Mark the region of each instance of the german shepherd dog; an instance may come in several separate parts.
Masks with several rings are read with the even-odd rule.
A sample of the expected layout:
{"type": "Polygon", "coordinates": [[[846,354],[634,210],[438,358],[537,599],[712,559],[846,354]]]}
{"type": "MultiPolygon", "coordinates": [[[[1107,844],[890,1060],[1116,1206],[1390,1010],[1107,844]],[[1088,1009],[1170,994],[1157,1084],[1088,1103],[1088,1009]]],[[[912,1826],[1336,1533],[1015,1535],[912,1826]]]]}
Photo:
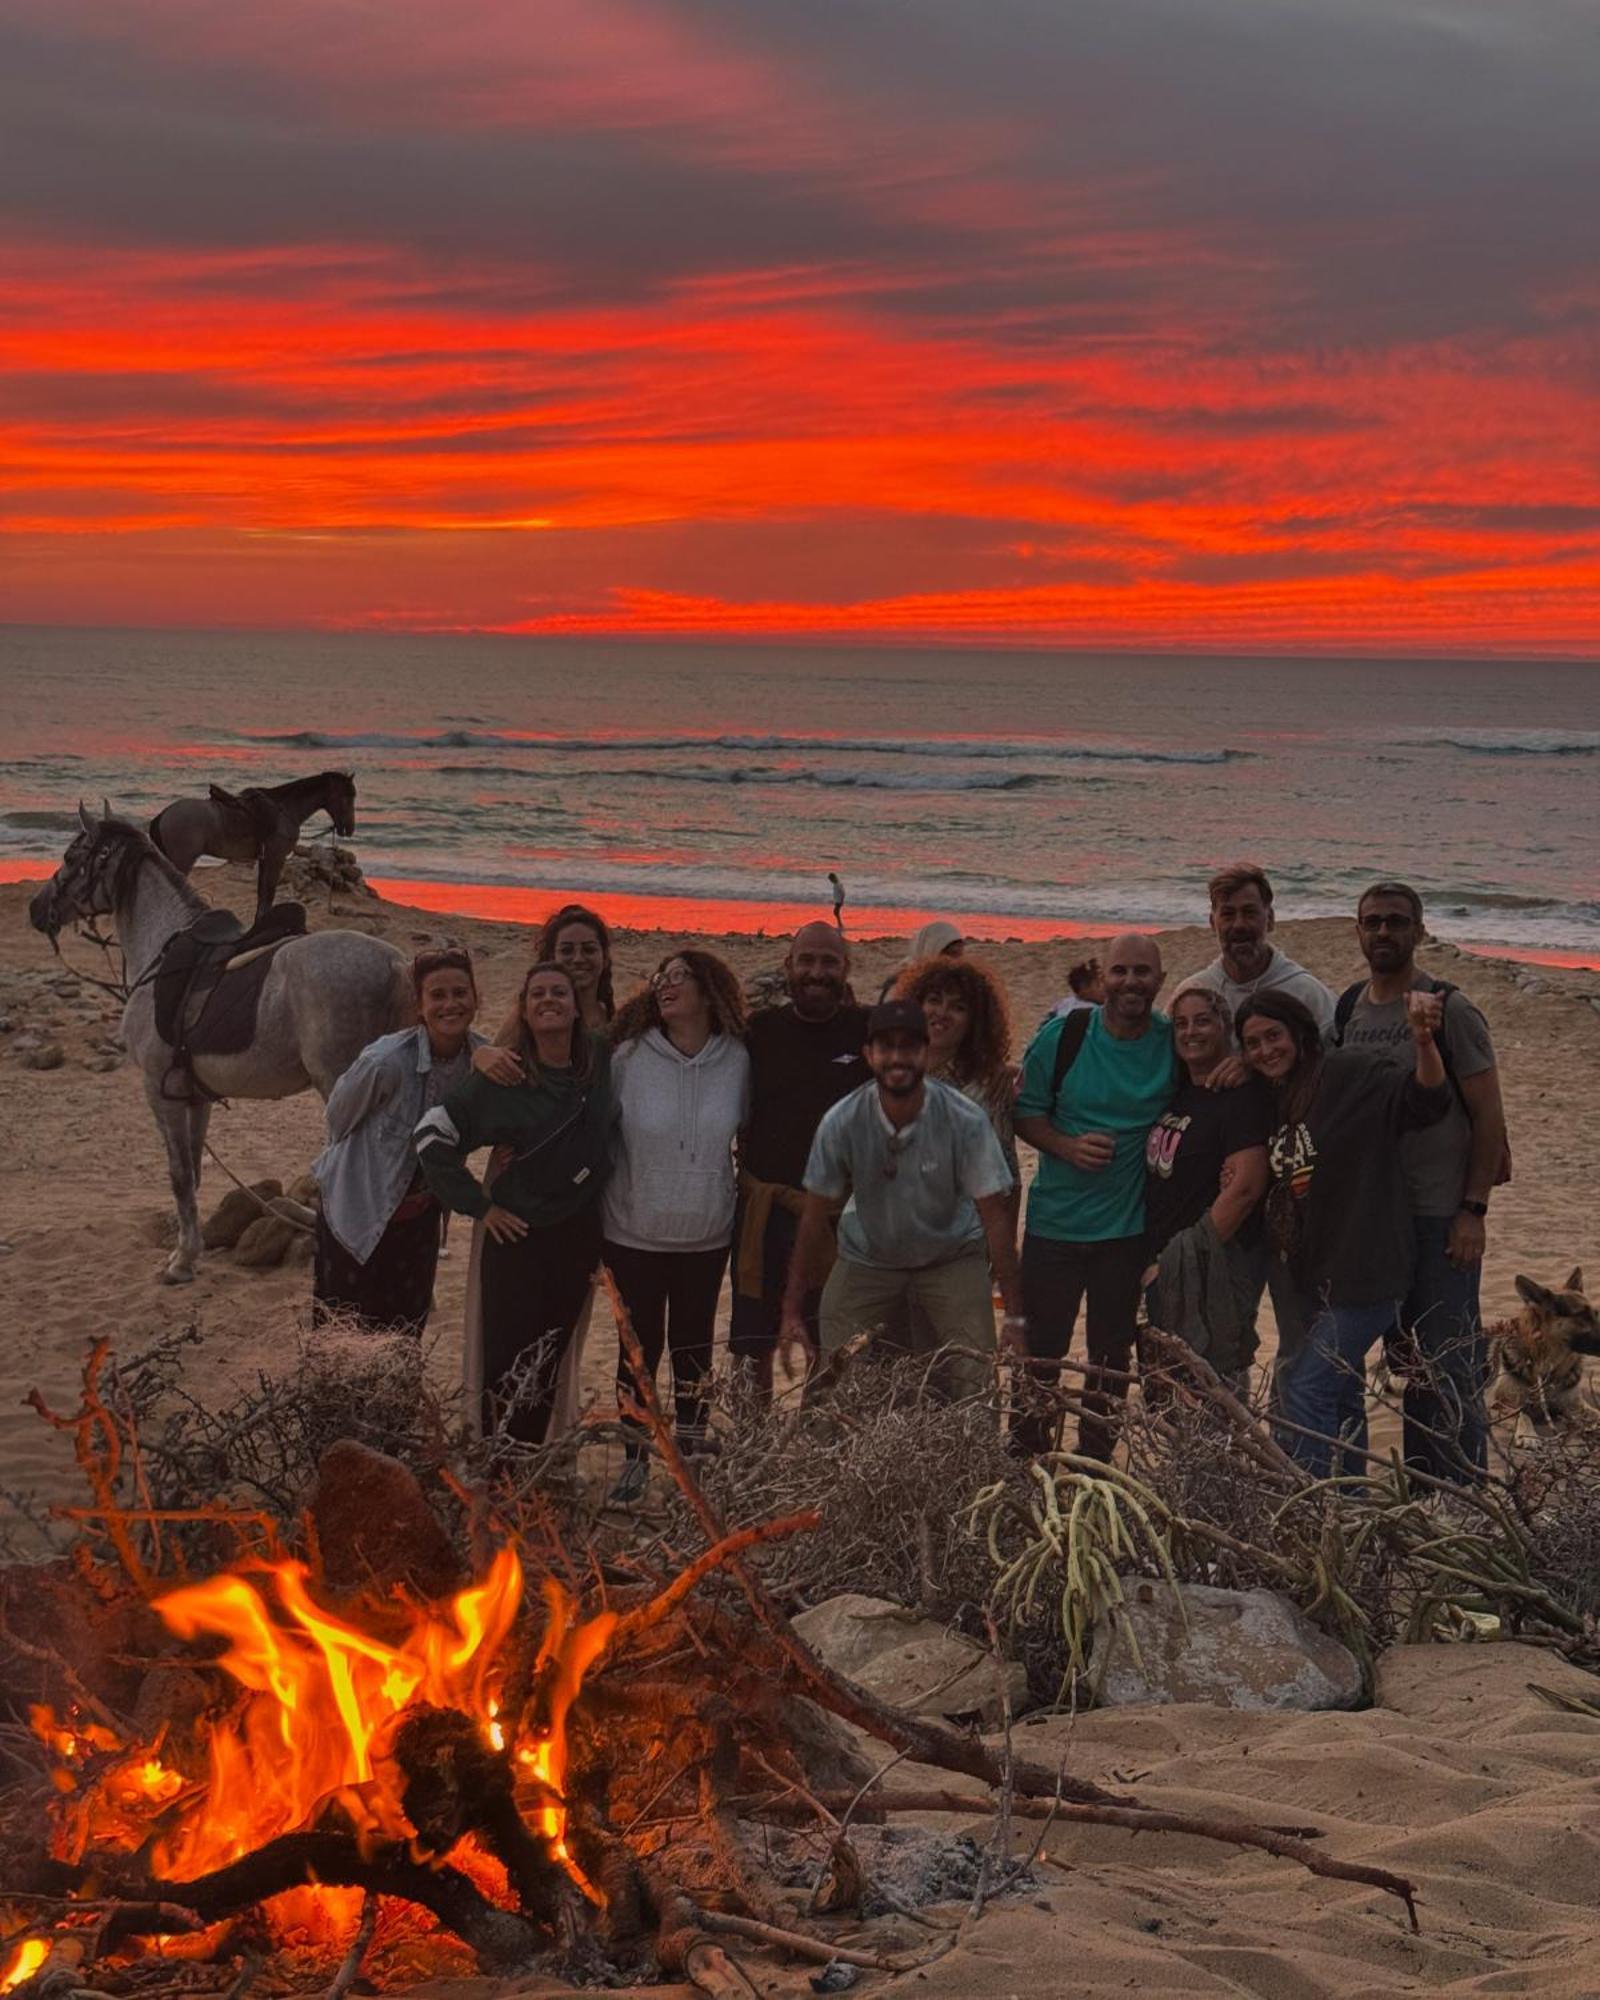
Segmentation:
{"type": "Polygon", "coordinates": [[[1524,1311],[1487,1329],[1496,1370],[1488,1399],[1495,1417],[1527,1415],[1538,1431],[1556,1422],[1569,1423],[1579,1414],[1584,1356],[1600,1356],[1600,1315],[1584,1295],[1582,1269],[1573,1269],[1563,1290],[1551,1290],[1524,1276],[1516,1276],[1515,1288],[1525,1302],[1524,1311]]]}

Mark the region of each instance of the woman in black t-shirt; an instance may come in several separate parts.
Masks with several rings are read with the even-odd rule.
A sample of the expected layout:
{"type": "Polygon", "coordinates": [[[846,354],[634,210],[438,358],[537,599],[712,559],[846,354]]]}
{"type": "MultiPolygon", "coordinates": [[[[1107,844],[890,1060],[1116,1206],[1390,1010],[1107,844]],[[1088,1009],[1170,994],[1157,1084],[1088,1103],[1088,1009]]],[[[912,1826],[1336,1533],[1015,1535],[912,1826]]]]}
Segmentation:
{"type": "Polygon", "coordinates": [[[1254,1076],[1232,1088],[1216,1088],[1211,1081],[1232,1052],[1230,1032],[1223,996],[1204,986],[1181,989],[1172,1006],[1172,1030],[1181,1076],[1171,1104],[1149,1132],[1146,1150],[1146,1249],[1153,1268],[1146,1292],[1150,1323],[1190,1337],[1220,1374],[1231,1377],[1247,1366],[1255,1350],[1255,1313],[1265,1276],[1255,1249],[1259,1239],[1259,1208],[1268,1180],[1266,1142],[1271,1123],[1270,1091],[1254,1076]],[[1205,1229],[1192,1247],[1210,1257],[1220,1252],[1233,1304],[1232,1324],[1199,1326],[1192,1311],[1179,1318],[1180,1260],[1168,1257],[1163,1282],[1162,1251],[1204,1223],[1205,1229]]]}
{"type": "Polygon", "coordinates": [[[1409,1201],[1399,1143],[1403,1133],[1435,1123],[1447,1113],[1452,1097],[1434,1035],[1443,1011],[1439,996],[1414,990],[1405,997],[1414,1051],[1414,1070],[1375,1063],[1352,1049],[1324,1050],[1317,1021],[1296,998],[1280,991],[1262,992],[1240,1004],[1235,1023],[1245,1060],[1273,1089],[1275,1110],[1268,1146],[1272,1184],[1266,1207],[1272,1293],[1280,1340],[1273,1395],[1278,1412],[1294,1429],[1284,1436],[1285,1447],[1316,1477],[1357,1469],[1366,1444],[1364,1367],[1369,1349],[1389,1330],[1410,1281],[1413,1246],[1409,1201]],[[1335,1448],[1345,1439],[1357,1447],[1353,1454],[1335,1448]]]}

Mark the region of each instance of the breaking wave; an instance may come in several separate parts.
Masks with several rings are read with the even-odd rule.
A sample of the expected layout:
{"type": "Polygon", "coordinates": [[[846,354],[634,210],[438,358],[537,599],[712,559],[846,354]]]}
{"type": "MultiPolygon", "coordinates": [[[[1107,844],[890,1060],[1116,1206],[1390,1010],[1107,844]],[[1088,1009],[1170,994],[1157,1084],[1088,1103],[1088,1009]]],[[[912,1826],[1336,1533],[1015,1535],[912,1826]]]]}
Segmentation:
{"type": "Polygon", "coordinates": [[[561,736],[489,730],[451,729],[419,734],[376,732],[342,733],[306,729],[286,732],[244,732],[224,737],[225,742],[250,746],[316,750],[384,749],[411,751],[485,749],[550,754],[672,751],[795,754],[862,754],[969,760],[980,759],[1129,762],[1182,765],[1219,765],[1249,759],[1254,753],[1233,748],[1167,750],[1143,744],[1087,743],[1057,738],[890,738],[808,735],[715,733],[561,736]]]}
{"type": "Polygon", "coordinates": [[[1600,732],[1545,729],[1506,731],[1462,729],[1449,733],[1421,735],[1408,739],[1420,745],[1458,750],[1479,756],[1554,756],[1563,757],[1600,756],[1600,732]]]}

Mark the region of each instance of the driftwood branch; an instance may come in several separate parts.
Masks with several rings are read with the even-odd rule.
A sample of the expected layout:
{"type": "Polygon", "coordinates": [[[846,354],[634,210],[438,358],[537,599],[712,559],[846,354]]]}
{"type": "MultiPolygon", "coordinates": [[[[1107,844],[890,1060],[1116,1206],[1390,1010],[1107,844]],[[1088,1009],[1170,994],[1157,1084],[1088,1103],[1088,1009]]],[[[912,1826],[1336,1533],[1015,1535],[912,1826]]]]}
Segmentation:
{"type": "MultiPolygon", "coordinates": [[[[415,1903],[426,1909],[473,1950],[486,1971],[510,1972],[524,1967],[550,1944],[549,1936],[525,1918],[492,1906],[465,1875],[447,1866],[425,1866],[411,1860],[401,1848],[383,1846],[364,1856],[351,1837],[318,1831],[284,1835],[240,1860],[184,1883],[154,1879],[143,1885],[148,1903],[175,1902],[205,1925],[232,1916],[290,1888],[309,1884],[356,1887],[415,1903]]],[[[144,1924],[129,1924],[124,1929],[143,1933],[144,1924]]]]}
{"type": "MultiPolygon", "coordinates": [[[[1132,1832],[1174,1832],[1258,1850],[1299,1863],[1314,1875],[1364,1884],[1395,1896],[1406,1904],[1413,1931],[1420,1929],[1415,1906],[1418,1885],[1390,1871],[1360,1863],[1340,1861],[1308,1843],[1315,1829],[1267,1827],[1221,1815],[1196,1814],[1146,1806],[1089,1804],[1034,1798],[1011,1800],[1010,1811],[1015,1817],[1116,1826],[1132,1832]]],[[[884,1812],[955,1813],[989,1817],[998,1811],[994,1798],[939,1790],[869,1792],[859,1801],[865,1809],[884,1812]]],[[[819,1803],[833,1811],[848,1805],[851,1795],[823,1793],[819,1803]]]]}
{"type": "Polygon", "coordinates": [[[888,1973],[911,1973],[922,1969],[947,1952],[955,1940],[952,1932],[933,1950],[920,1957],[875,1953],[832,1943],[803,1932],[703,1908],[682,1895],[675,1900],[674,1915],[685,1928],[742,1938],[821,1964],[839,1962],[888,1973]]]}

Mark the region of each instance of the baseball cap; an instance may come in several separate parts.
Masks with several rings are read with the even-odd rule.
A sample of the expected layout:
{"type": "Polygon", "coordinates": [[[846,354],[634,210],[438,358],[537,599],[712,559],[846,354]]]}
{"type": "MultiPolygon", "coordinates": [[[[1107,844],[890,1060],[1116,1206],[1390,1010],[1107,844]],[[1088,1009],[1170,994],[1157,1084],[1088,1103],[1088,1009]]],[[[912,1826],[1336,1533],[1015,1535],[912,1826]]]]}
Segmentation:
{"type": "Polygon", "coordinates": [[[930,1037],[923,1009],[915,1002],[903,999],[892,999],[876,1004],[868,1014],[866,1036],[867,1041],[896,1032],[907,1032],[925,1043],[930,1037]]]}

